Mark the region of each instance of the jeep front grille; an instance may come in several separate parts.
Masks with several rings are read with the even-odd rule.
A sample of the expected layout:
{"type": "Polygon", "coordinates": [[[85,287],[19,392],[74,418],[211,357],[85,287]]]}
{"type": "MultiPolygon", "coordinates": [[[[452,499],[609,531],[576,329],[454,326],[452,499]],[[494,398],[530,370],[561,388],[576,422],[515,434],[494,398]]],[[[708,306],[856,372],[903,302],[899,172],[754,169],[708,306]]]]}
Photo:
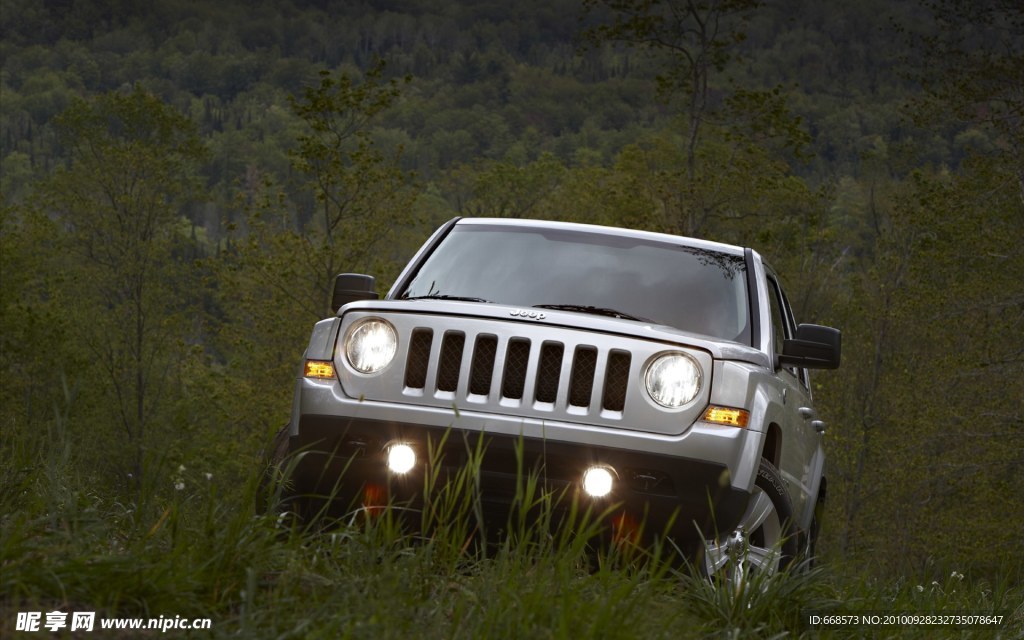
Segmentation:
{"type": "MultiPolygon", "coordinates": [[[[355,411],[382,416],[381,420],[397,419],[404,413],[422,411],[420,418],[481,425],[482,429],[544,430],[544,424],[576,425],[582,428],[626,429],[663,436],[678,436],[699,420],[709,402],[713,361],[708,351],[655,337],[659,331],[622,324],[620,330],[637,329],[634,334],[604,332],[568,324],[575,320],[612,324],[573,313],[552,313],[545,321],[512,319],[490,316],[457,315],[432,311],[442,305],[422,303],[430,312],[360,310],[346,313],[338,335],[345,336],[348,327],[366,317],[384,317],[395,329],[398,341],[395,358],[384,370],[371,375],[352,370],[341,351],[336,357],[336,370],[345,395],[362,403],[384,403],[373,408],[368,405],[355,411]],[[643,371],[646,365],[668,351],[683,351],[698,361],[706,378],[700,396],[681,410],[668,410],[652,401],[644,389],[643,371]]],[[[483,311],[500,314],[500,308],[485,305],[483,311]]]]}
{"type": "Polygon", "coordinates": [[[599,388],[598,403],[602,411],[621,413],[625,407],[632,357],[627,351],[613,349],[606,353],[607,362],[603,379],[595,381],[600,354],[596,346],[578,345],[568,350],[563,342],[552,340],[538,340],[517,336],[502,339],[495,335],[484,333],[469,337],[462,331],[446,331],[438,338],[432,329],[419,327],[411,332],[404,376],[405,389],[429,393],[438,392],[457,393],[463,376],[467,375],[466,388],[469,395],[507,402],[529,402],[552,406],[563,396],[570,407],[586,410],[593,404],[595,383],[599,388]],[[427,381],[432,357],[436,358],[436,375],[434,381],[427,381]],[[433,342],[441,339],[440,346],[435,352],[433,342]],[[532,390],[530,398],[523,399],[528,388],[532,390]]]}

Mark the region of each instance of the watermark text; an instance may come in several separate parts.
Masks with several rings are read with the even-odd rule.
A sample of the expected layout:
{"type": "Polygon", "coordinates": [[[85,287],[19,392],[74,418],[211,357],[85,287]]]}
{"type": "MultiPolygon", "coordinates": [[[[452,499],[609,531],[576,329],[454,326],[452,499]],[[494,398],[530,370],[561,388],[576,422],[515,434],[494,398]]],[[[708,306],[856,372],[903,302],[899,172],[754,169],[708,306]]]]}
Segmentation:
{"type": "Polygon", "coordinates": [[[157,630],[163,633],[172,630],[208,630],[212,628],[212,621],[207,618],[190,618],[179,616],[170,617],[162,615],[156,618],[132,618],[98,617],[94,611],[79,611],[67,612],[54,610],[49,612],[35,611],[17,612],[16,617],[15,631],[24,632],[56,632],[66,630],[73,632],[91,632],[95,630],[157,630]]]}

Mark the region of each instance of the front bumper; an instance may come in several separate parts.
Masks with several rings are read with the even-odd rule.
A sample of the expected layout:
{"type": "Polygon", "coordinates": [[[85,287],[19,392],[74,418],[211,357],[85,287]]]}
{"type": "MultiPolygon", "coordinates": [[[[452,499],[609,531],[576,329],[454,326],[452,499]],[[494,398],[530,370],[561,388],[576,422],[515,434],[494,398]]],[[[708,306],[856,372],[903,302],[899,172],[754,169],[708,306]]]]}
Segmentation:
{"type": "Polygon", "coordinates": [[[561,497],[558,508],[566,511],[575,499],[583,509],[590,505],[599,513],[614,505],[615,521],[641,523],[646,534],[669,534],[679,544],[689,544],[733,529],[746,509],[750,493],[732,486],[729,468],[724,464],[665,454],[475,430],[331,415],[302,415],[290,440],[290,452],[298,453],[292,477],[295,493],[317,501],[327,497],[336,516],[386,504],[421,509],[426,481],[424,467],[428,459],[437,478],[452,477],[473,458],[473,451],[482,451],[475,487],[488,533],[500,533],[515,510],[527,476],[533,472],[543,490],[561,497]],[[585,470],[596,463],[614,468],[618,478],[611,495],[597,500],[582,493],[579,485],[585,470]],[[400,441],[416,449],[418,463],[411,473],[397,475],[387,471],[385,460],[387,445],[400,441]]]}
{"type": "Polygon", "coordinates": [[[326,420],[335,425],[315,437],[330,436],[352,424],[407,425],[411,428],[443,433],[450,428],[474,434],[479,433],[553,443],[571,443],[575,452],[591,449],[630,452],[653,457],[662,456],[675,461],[686,460],[698,465],[709,464],[716,468],[715,485],[722,480],[721,469],[728,470],[723,479],[732,489],[748,493],[753,490],[764,434],[753,428],[744,429],[712,425],[701,422],[694,423],[677,435],[656,434],[622,425],[614,428],[577,422],[516,416],[464,405],[441,407],[353,398],[345,394],[337,380],[318,380],[298,378],[292,410],[290,435],[308,440],[308,434],[301,434],[300,426],[310,421],[326,420]]]}

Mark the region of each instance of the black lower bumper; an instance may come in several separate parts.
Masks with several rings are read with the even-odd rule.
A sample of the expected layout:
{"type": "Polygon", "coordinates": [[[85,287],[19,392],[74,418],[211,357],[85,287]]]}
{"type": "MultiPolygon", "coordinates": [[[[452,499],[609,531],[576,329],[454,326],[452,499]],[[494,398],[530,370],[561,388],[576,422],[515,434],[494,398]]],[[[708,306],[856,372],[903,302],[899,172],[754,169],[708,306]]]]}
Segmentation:
{"type": "Polygon", "coordinates": [[[438,483],[454,477],[471,462],[479,462],[479,473],[472,478],[489,532],[502,529],[532,473],[540,489],[560,498],[558,508],[567,510],[574,499],[582,509],[592,505],[595,513],[614,507],[612,521],[642,524],[644,533],[669,535],[678,543],[694,542],[733,530],[747,506],[750,494],[731,487],[726,467],[704,461],[655,454],[522,437],[516,437],[381,421],[307,415],[301,419],[297,436],[291,437],[289,451],[297,455],[292,475],[294,493],[315,500],[327,497],[335,515],[391,504],[417,509],[422,506],[426,483],[425,468],[428,463],[438,483]],[[618,476],[612,494],[598,501],[582,493],[581,480],[585,469],[596,464],[612,467],[618,476]],[[386,448],[396,442],[408,443],[417,451],[417,465],[411,472],[397,476],[386,469],[386,448]]]}

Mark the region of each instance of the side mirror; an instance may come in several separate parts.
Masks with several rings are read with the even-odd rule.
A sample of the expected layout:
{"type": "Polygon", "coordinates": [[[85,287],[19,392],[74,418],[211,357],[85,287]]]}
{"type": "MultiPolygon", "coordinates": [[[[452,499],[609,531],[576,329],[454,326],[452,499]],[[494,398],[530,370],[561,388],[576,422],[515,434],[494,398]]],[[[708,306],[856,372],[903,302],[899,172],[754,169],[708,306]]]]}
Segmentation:
{"type": "Polygon", "coordinates": [[[834,328],[810,324],[802,324],[797,327],[796,338],[784,340],[782,352],[778,359],[780,364],[805,368],[826,369],[835,369],[839,367],[841,358],[841,332],[834,328]]]}
{"type": "Polygon", "coordinates": [[[331,305],[332,311],[336,313],[340,307],[351,302],[362,300],[375,300],[379,298],[378,294],[375,290],[375,277],[361,274],[342,273],[337,275],[331,305]]]}

